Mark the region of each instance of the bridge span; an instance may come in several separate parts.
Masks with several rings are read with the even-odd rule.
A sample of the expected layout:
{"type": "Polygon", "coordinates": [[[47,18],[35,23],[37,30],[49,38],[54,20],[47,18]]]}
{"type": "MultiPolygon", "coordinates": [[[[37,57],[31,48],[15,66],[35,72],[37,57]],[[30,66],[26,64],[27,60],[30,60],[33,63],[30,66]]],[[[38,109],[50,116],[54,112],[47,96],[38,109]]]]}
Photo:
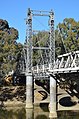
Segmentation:
{"type": "MultiPolygon", "coordinates": [[[[46,79],[50,81],[49,89],[50,93],[49,104],[49,115],[50,119],[52,116],[53,118],[57,117],[57,102],[60,102],[58,101],[57,100],[57,95],[61,95],[62,94],[57,94],[57,86],[64,90],[74,98],[75,95],[75,100],[76,98],[78,103],[79,101],[78,102],[79,96],[79,87],[78,89],[79,83],[78,79],[79,77],[79,51],[76,51],[64,54],[59,56],[55,58],[55,43],[54,24],[54,13],[51,9],[51,11],[39,11],[31,10],[29,7],[27,14],[27,18],[26,22],[27,26],[26,35],[26,40],[23,48],[22,57],[19,63],[19,65],[18,69],[20,74],[24,74],[26,77],[26,108],[33,108],[34,94],[33,91],[34,81],[38,79],[39,80],[46,79]],[[33,22],[35,16],[41,16],[48,17],[49,25],[48,23],[49,29],[49,31],[39,40],[36,32],[36,42],[37,43],[33,44],[33,35],[35,35],[33,28],[32,22],[33,22]],[[46,41],[44,45],[41,45],[40,41],[46,39],[46,41]],[[37,54],[38,54],[37,57],[33,56],[37,54]],[[45,35],[48,34],[48,36],[45,35]]],[[[69,97],[66,99],[70,99],[69,97]]],[[[62,101],[61,99],[60,104],[62,101]]],[[[43,93],[42,93],[43,95],[45,94],[43,93]]]]}

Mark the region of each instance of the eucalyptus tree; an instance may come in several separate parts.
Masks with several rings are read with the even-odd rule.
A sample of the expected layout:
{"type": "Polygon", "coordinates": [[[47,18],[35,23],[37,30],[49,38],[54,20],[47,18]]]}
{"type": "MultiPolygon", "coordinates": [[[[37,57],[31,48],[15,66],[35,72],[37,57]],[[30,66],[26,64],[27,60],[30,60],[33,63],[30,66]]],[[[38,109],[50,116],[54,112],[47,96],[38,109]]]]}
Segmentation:
{"type": "Polygon", "coordinates": [[[7,21],[2,19],[0,19],[0,72],[2,76],[3,76],[9,72],[10,71],[15,70],[17,63],[17,58],[20,53],[22,48],[22,44],[21,43],[17,43],[17,40],[19,35],[17,29],[13,28],[14,27],[9,27],[9,25],[7,21]]]}
{"type": "Polygon", "coordinates": [[[79,50],[79,20],[78,22],[76,21],[72,18],[65,18],[62,23],[59,23],[56,30],[56,34],[58,33],[58,35],[56,35],[56,45],[56,50],[58,54],[63,54],[64,52],[68,52],[72,51],[79,50]]]}

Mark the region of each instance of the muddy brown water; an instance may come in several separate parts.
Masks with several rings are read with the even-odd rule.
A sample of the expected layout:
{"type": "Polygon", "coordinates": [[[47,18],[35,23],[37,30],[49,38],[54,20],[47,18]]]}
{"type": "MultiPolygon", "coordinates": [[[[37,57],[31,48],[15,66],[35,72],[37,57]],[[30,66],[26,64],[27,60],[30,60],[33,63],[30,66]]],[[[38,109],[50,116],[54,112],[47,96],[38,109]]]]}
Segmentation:
{"type": "MultiPolygon", "coordinates": [[[[17,107],[19,108],[15,107],[1,108],[0,109],[0,119],[49,119],[49,114],[48,105],[42,105],[38,106],[34,106],[34,109],[26,109],[23,107],[24,108],[21,107],[17,107]]],[[[59,111],[57,112],[58,118],[56,119],[79,119],[79,111],[59,111]]]]}

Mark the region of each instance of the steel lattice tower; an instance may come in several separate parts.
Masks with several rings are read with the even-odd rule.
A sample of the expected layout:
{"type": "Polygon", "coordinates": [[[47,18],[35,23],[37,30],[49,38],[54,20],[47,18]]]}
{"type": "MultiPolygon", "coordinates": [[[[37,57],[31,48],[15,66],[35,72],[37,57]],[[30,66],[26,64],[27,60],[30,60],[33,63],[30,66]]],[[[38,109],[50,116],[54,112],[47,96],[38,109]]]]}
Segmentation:
{"type": "Polygon", "coordinates": [[[49,55],[49,61],[50,67],[48,68],[52,69],[54,64],[55,58],[55,44],[54,29],[54,14],[52,10],[50,12],[46,11],[38,11],[30,10],[30,9],[29,7],[27,14],[27,18],[26,22],[27,26],[26,35],[26,44],[25,42],[26,46],[26,53],[27,55],[26,56],[27,60],[26,65],[26,69],[27,73],[32,72],[32,61],[33,49],[36,49],[34,48],[39,49],[43,49],[43,50],[48,48],[49,52],[50,50],[49,55]],[[32,26],[32,17],[34,16],[45,16],[49,17],[49,25],[50,29],[49,34],[49,45],[50,43],[49,47],[44,47],[36,48],[35,46],[35,48],[31,45],[33,45],[32,42],[32,33],[33,35],[32,26]]]}
{"type": "Polygon", "coordinates": [[[50,57],[49,55],[50,59],[50,69],[53,69],[55,58],[55,41],[54,28],[54,14],[52,10],[51,9],[50,16],[50,23],[49,21],[50,29],[50,57]]]}
{"type": "Polygon", "coordinates": [[[26,39],[26,49],[27,57],[26,55],[27,60],[26,65],[27,73],[31,72],[32,66],[32,14],[30,9],[28,9],[27,16],[26,25],[27,23],[27,27],[26,36],[27,34],[26,39]]]}

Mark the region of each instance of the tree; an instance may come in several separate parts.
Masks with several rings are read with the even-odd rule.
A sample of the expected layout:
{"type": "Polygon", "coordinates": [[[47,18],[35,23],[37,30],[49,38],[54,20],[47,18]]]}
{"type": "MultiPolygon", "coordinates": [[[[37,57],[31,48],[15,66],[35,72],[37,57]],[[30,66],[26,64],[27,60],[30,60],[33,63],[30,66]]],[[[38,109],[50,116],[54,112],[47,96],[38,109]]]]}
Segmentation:
{"type": "Polygon", "coordinates": [[[6,75],[9,71],[17,69],[16,68],[17,62],[17,58],[20,53],[22,49],[22,44],[21,43],[17,43],[17,41],[16,41],[18,38],[18,33],[17,29],[13,28],[14,27],[9,27],[9,25],[7,21],[5,20],[0,19],[0,71],[2,76],[6,75]]]}
{"type": "Polygon", "coordinates": [[[72,18],[65,18],[63,21],[63,23],[59,23],[57,27],[56,32],[57,34],[59,31],[58,38],[56,36],[56,52],[59,54],[63,54],[64,52],[68,52],[72,51],[79,50],[79,22],[77,22],[72,18]],[[61,39],[63,38],[63,40],[61,39]],[[62,35],[62,38],[61,37],[62,35]]]}
{"type": "MultiPolygon", "coordinates": [[[[49,33],[45,31],[41,31],[33,35],[33,47],[48,47],[49,45],[49,33]]],[[[44,49],[45,50],[41,49],[43,50],[39,50],[39,48],[36,50],[37,49],[33,50],[33,65],[39,64],[44,62],[45,64],[46,62],[45,63],[46,60],[46,55],[48,51],[44,49]],[[45,61],[44,59],[45,57],[45,61]]]]}

